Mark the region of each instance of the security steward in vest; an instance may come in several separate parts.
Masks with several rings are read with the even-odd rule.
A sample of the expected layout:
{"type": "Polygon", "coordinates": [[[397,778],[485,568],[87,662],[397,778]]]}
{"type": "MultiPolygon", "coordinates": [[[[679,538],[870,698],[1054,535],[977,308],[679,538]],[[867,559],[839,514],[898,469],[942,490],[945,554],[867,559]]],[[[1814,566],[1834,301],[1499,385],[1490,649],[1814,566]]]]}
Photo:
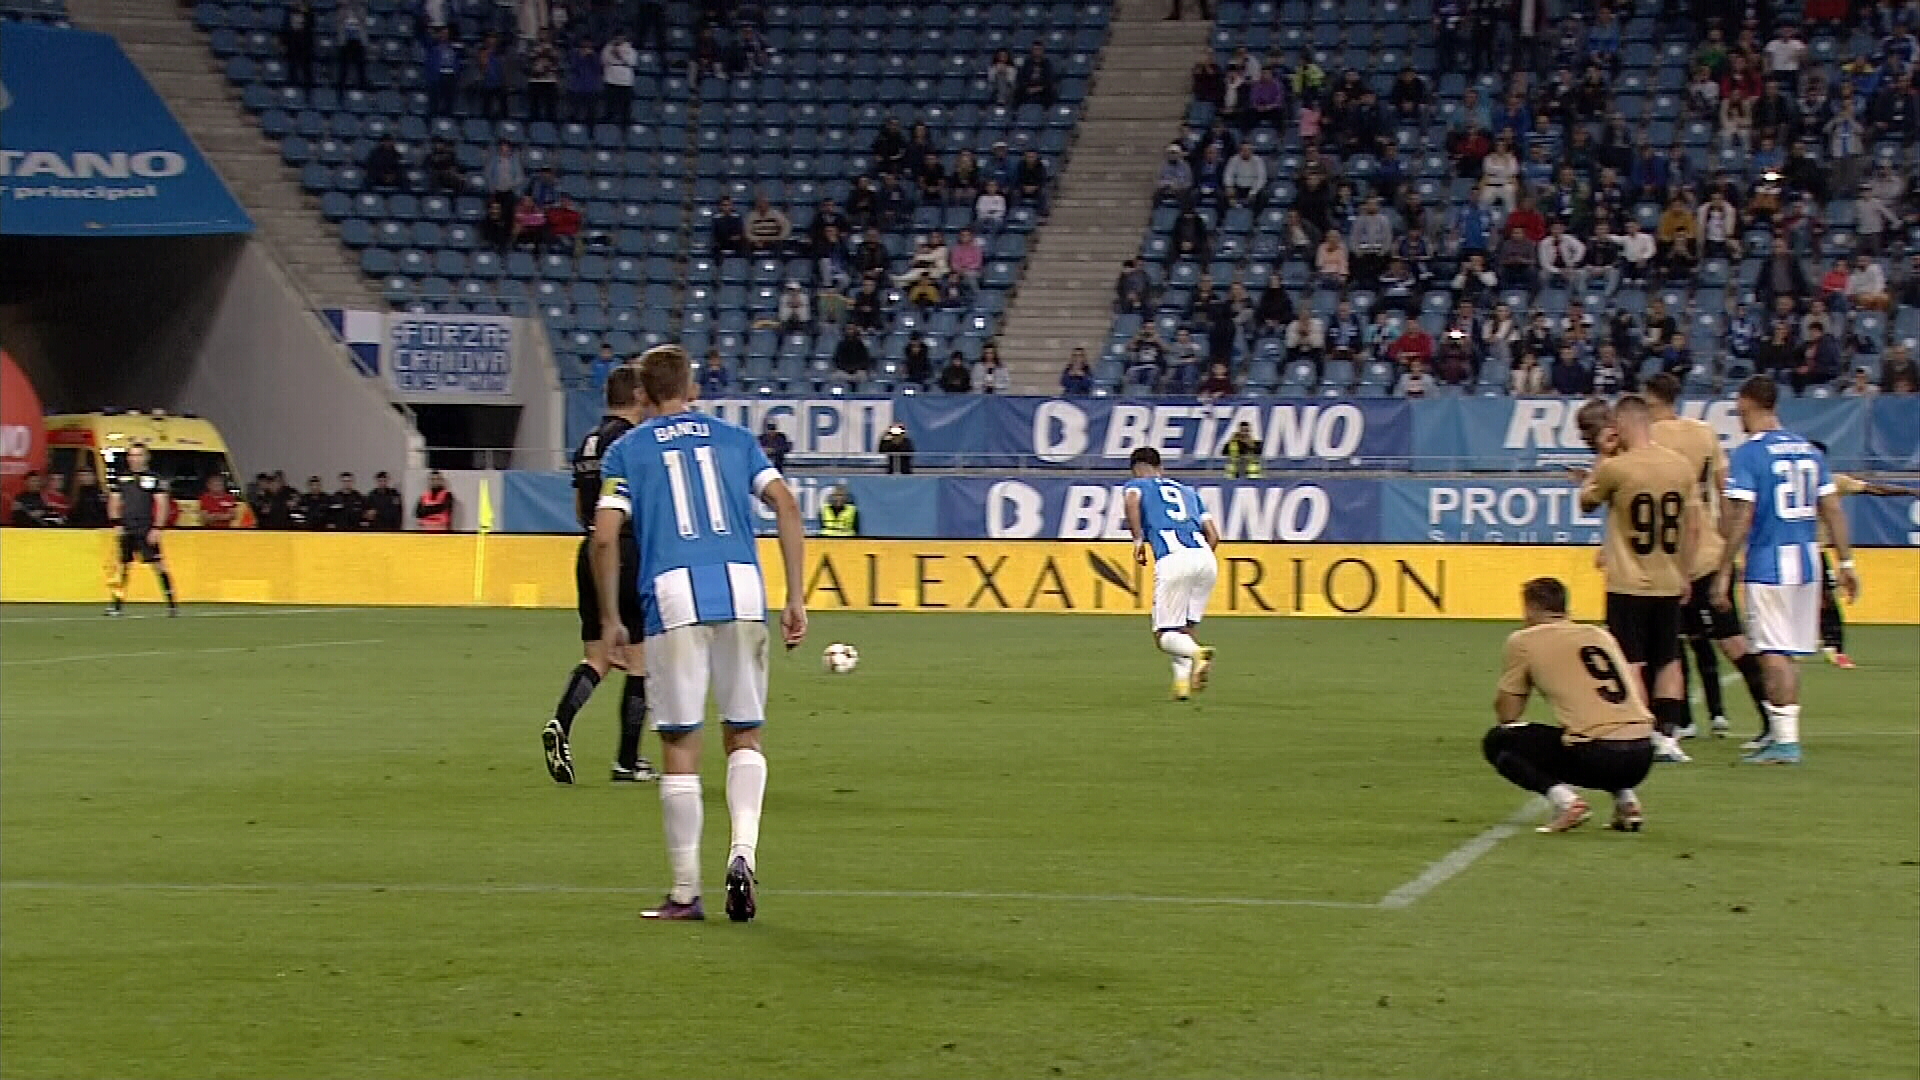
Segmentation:
{"type": "Polygon", "coordinates": [[[415,517],[422,531],[448,532],[452,530],[455,504],[454,495],[446,487],[444,475],[436,470],[430,473],[428,490],[416,500],[415,517]]]}
{"type": "Polygon", "coordinates": [[[1223,452],[1227,458],[1226,477],[1231,478],[1257,479],[1263,475],[1263,443],[1254,433],[1249,423],[1241,422],[1226,443],[1223,452]]]}
{"type": "Polygon", "coordinates": [[[821,524],[819,533],[823,537],[858,537],[858,507],[850,501],[844,488],[836,487],[830,491],[820,513],[821,524]]]}
{"type": "Polygon", "coordinates": [[[154,567],[167,602],[169,616],[178,615],[178,608],[171,579],[160,546],[162,525],[171,515],[171,494],[164,481],[149,471],[150,452],[144,444],[136,443],[127,451],[125,471],[113,481],[108,500],[108,517],[117,524],[117,567],[110,588],[112,603],[107,615],[122,615],[130,564],[136,558],[154,567]]]}

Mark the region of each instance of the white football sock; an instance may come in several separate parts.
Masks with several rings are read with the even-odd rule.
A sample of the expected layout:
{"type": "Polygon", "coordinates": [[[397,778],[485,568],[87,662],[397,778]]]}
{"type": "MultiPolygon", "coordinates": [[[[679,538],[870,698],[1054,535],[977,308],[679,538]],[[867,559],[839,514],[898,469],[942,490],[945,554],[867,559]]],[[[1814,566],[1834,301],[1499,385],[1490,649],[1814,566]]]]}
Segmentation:
{"type": "Polygon", "coordinates": [[[1770,703],[1766,706],[1769,722],[1769,729],[1775,744],[1797,744],[1799,740],[1798,730],[1801,707],[1797,705],[1775,705],[1770,703]]]}
{"type": "Polygon", "coordinates": [[[1171,662],[1173,673],[1176,679],[1190,679],[1194,664],[1191,658],[1176,656],[1171,662]]]}
{"type": "Polygon", "coordinates": [[[677,903],[688,903],[700,896],[699,849],[704,817],[701,778],[696,774],[667,774],[659,779],[663,825],[673,881],[669,899],[677,903]]]}
{"type": "Polygon", "coordinates": [[[1184,631],[1170,630],[1159,634],[1158,643],[1162,651],[1179,658],[1190,658],[1199,654],[1200,648],[1191,636],[1184,631]]]}
{"type": "Polygon", "coordinates": [[[1617,806],[1622,807],[1637,806],[1639,802],[1636,791],[1629,788],[1613,792],[1613,797],[1617,806]]]}
{"type": "Polygon", "coordinates": [[[1546,795],[1556,810],[1563,811],[1572,805],[1578,798],[1577,792],[1571,787],[1565,784],[1555,784],[1547,790],[1546,795]]]}
{"type": "Polygon", "coordinates": [[[738,856],[744,856],[750,868],[756,866],[756,853],[767,774],[767,761],[758,749],[742,748],[728,755],[725,793],[731,819],[732,837],[728,862],[738,856]]]}

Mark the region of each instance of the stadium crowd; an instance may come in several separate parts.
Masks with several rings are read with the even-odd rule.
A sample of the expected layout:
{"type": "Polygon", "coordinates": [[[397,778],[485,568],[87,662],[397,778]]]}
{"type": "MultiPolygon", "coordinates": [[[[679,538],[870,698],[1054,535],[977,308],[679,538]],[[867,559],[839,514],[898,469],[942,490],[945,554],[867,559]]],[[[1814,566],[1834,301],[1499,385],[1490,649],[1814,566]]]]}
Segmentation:
{"type": "MultiPolygon", "coordinates": [[[[1697,392],[1763,370],[1801,394],[1915,393],[1914,339],[1920,336],[1920,201],[1906,177],[1919,129],[1920,3],[1668,4],[1584,11],[1503,0],[1437,0],[1406,44],[1434,58],[1433,77],[1407,60],[1388,70],[1332,69],[1326,49],[1268,53],[1229,44],[1194,65],[1188,130],[1164,150],[1154,220],[1141,257],[1124,264],[1115,282],[1115,333],[1097,369],[1077,351],[1060,378],[1064,393],[1488,393],[1585,395],[1629,390],[1655,371],[1673,372],[1697,392]],[[1640,40],[1623,37],[1624,20],[1633,19],[1640,40]]],[[[1249,30],[1215,35],[1215,45],[1252,35],[1269,4],[1254,4],[1249,30]]]]}
{"type": "MultiPolygon", "coordinates": [[[[304,492],[293,489],[282,471],[257,474],[242,492],[232,491],[223,473],[208,476],[201,491],[190,500],[174,497],[164,527],[230,528],[249,527],[272,530],[336,531],[399,531],[404,527],[405,499],[385,471],[375,474],[373,488],[360,491],[353,473],[340,473],[335,487],[328,489],[319,475],[308,476],[304,492]]],[[[12,527],[102,528],[109,525],[107,495],[91,469],[81,468],[70,486],[62,473],[27,472],[21,493],[12,499],[4,520],[12,527]]],[[[456,501],[440,471],[430,473],[427,488],[410,507],[417,530],[446,531],[453,527],[456,501]]]]}

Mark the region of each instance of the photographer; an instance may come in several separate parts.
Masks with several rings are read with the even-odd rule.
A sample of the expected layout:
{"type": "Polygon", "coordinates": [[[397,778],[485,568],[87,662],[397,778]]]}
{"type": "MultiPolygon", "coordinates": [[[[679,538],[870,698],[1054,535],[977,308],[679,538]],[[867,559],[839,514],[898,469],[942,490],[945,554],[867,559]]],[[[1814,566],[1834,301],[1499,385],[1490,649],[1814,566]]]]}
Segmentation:
{"type": "Polygon", "coordinates": [[[878,441],[877,450],[887,455],[887,473],[909,475],[913,473],[913,455],[915,447],[903,424],[893,423],[878,441]]]}
{"type": "Polygon", "coordinates": [[[1249,422],[1240,422],[1222,450],[1227,460],[1225,475],[1229,478],[1257,479],[1263,476],[1263,443],[1254,433],[1249,422]]]}

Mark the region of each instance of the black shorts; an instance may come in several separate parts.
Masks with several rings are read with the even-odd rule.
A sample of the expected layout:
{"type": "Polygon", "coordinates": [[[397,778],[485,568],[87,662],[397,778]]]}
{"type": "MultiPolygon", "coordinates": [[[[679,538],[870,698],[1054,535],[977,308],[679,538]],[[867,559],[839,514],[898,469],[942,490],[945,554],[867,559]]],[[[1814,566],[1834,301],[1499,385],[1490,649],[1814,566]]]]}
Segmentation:
{"type": "MultiPolygon", "coordinates": [[[[602,618],[598,594],[592,570],[590,552],[591,538],[586,538],[580,543],[576,561],[577,606],[580,620],[582,642],[602,639],[602,618]]],[[[619,542],[621,569],[620,616],[633,642],[639,642],[644,632],[636,580],[638,569],[637,545],[631,533],[623,531],[619,542]]]]}
{"type": "Polygon", "coordinates": [[[1652,765],[1651,739],[1570,741],[1561,726],[1531,723],[1497,726],[1483,738],[1483,754],[1486,760],[1523,787],[1532,787],[1528,779],[1545,787],[1557,782],[1583,788],[1613,792],[1638,786],[1647,777],[1652,765]],[[1531,767],[1516,776],[1501,759],[1511,755],[1531,767]]]}
{"type": "Polygon", "coordinates": [[[123,565],[130,563],[137,557],[142,562],[150,563],[158,561],[161,557],[160,545],[149,538],[149,528],[142,528],[123,528],[119,535],[119,562],[123,565]]]}
{"type": "Polygon", "coordinates": [[[1609,592],[1606,596],[1606,620],[1608,628],[1618,642],[1625,657],[1630,663],[1646,665],[1650,676],[1678,658],[1681,627],[1681,603],[1678,597],[1641,596],[1609,592]]]}
{"type": "Polygon", "coordinates": [[[1733,598],[1730,592],[1729,605],[1725,608],[1715,608],[1712,603],[1712,593],[1715,575],[1709,574],[1691,583],[1691,595],[1681,610],[1682,633],[1689,638],[1704,638],[1717,642],[1743,634],[1737,615],[1732,606],[1733,598]]]}

